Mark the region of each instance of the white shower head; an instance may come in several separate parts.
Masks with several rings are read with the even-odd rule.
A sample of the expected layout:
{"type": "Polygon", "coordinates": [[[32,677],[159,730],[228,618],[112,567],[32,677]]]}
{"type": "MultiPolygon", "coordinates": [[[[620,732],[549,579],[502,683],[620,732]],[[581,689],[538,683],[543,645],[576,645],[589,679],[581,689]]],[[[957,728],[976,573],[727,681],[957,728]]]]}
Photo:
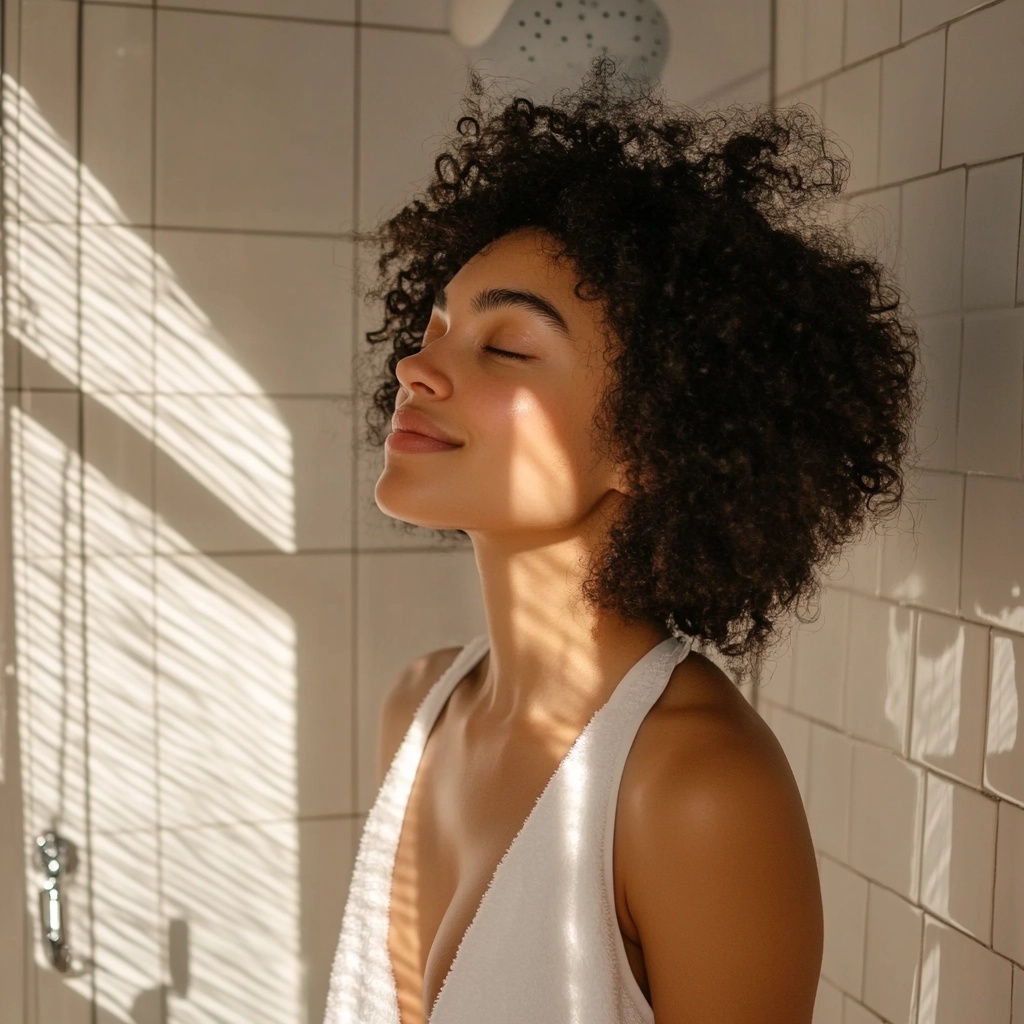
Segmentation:
{"type": "Polygon", "coordinates": [[[558,88],[576,86],[589,69],[592,58],[605,53],[622,59],[622,72],[654,81],[660,76],[668,52],[669,36],[666,19],[654,0],[474,0],[450,0],[451,30],[456,40],[472,49],[471,57],[489,75],[514,78],[526,84],[521,90],[536,101],[549,100],[558,88]]]}

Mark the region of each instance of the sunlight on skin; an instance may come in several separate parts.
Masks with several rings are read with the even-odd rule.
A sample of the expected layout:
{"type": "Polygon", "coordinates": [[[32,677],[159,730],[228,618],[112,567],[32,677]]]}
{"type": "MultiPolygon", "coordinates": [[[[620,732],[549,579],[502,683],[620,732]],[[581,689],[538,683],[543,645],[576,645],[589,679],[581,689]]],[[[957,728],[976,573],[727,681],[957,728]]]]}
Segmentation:
{"type": "Polygon", "coordinates": [[[446,303],[436,303],[420,349],[399,361],[397,408],[416,410],[462,446],[424,454],[386,450],[385,465],[375,487],[375,502],[386,515],[425,527],[465,530],[473,542],[491,645],[472,681],[452,697],[454,732],[446,744],[460,747],[458,762],[467,778],[505,778],[508,791],[530,798],[495,818],[493,808],[454,808],[443,827],[443,835],[473,835],[473,822],[491,820],[487,836],[467,850],[449,851],[443,860],[463,867],[460,878],[438,878],[436,863],[428,885],[451,898],[448,912],[433,932],[419,921],[415,900],[428,880],[417,867],[418,839],[445,802],[437,793],[455,794],[454,768],[444,775],[445,752],[427,746],[421,768],[436,775],[422,792],[434,795],[432,814],[418,815],[416,797],[421,775],[418,771],[403,832],[408,838],[408,865],[397,861],[392,887],[391,936],[407,936],[390,944],[403,1021],[413,1024],[431,1007],[467,925],[496,866],[562,758],[596,710],[604,705],[629,668],[669,632],[622,620],[615,612],[587,607],[577,593],[589,554],[595,551],[626,492],[625,473],[596,450],[592,434],[594,413],[608,378],[600,306],[572,294],[578,277],[544,232],[530,228],[502,237],[468,261],[445,286],[446,303]],[[568,325],[568,338],[542,316],[521,307],[472,311],[472,299],[488,288],[529,291],[541,296],[561,313],[568,325]],[[488,350],[489,346],[530,357],[517,361],[488,350]],[[414,986],[422,978],[421,1002],[414,986]]]}
{"type": "Polygon", "coordinates": [[[577,593],[586,559],[597,547],[626,491],[624,472],[595,451],[591,437],[593,417],[604,382],[604,338],[599,330],[597,304],[581,302],[571,293],[577,278],[568,262],[557,262],[532,228],[501,239],[466,263],[448,284],[448,312],[435,311],[420,350],[398,362],[398,409],[414,408],[463,443],[458,449],[426,453],[387,452],[386,464],[375,488],[375,499],[384,514],[426,527],[466,530],[474,546],[492,648],[485,665],[481,712],[498,725],[533,721],[549,732],[561,722],[583,722],[640,656],[669,634],[651,626],[626,623],[611,611],[586,607],[577,593]],[[548,299],[567,318],[571,342],[529,310],[504,308],[472,315],[469,300],[485,287],[530,289],[548,299]],[[485,345],[528,355],[532,358],[518,362],[484,350],[485,345]]]}

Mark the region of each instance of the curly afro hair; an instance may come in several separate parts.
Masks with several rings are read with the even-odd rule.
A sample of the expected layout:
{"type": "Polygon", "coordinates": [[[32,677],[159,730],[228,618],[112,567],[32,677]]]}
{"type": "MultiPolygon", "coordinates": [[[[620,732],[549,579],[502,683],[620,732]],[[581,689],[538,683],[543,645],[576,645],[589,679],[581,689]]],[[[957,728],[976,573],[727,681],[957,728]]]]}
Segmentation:
{"type": "MultiPolygon", "coordinates": [[[[378,286],[367,295],[384,303],[384,327],[366,334],[369,344],[386,346],[386,369],[377,369],[365,440],[382,445],[398,391],[396,362],[419,349],[437,292],[486,244],[520,227],[540,227],[555,236],[577,273],[580,300],[598,299],[609,335],[610,385],[598,408],[595,444],[627,470],[631,491],[581,586],[583,597],[626,618],[664,626],[668,614],[699,646],[716,648],[742,674],[754,674],[788,612],[799,604],[820,594],[819,566],[832,562],[866,524],[898,513],[903,497],[903,469],[919,408],[917,331],[901,312],[900,296],[885,266],[857,249],[848,226],[813,222],[817,203],[842,191],[850,165],[804,108],[732,107],[702,115],[687,107],[669,107],[645,79],[621,78],[615,90],[616,59],[601,55],[575,91],[561,90],[547,106],[520,95],[482,110],[482,77],[470,67],[464,109],[424,191],[373,231],[355,235],[379,246],[378,286]]],[[[447,540],[465,538],[463,531],[432,531],[447,540]]]]}

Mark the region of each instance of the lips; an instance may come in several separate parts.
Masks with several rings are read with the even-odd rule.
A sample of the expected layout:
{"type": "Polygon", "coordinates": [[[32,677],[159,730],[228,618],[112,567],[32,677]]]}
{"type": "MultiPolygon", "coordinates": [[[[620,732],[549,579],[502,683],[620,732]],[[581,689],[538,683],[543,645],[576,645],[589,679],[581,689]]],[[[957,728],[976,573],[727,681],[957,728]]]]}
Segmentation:
{"type": "Polygon", "coordinates": [[[463,443],[453,437],[433,422],[430,418],[415,410],[405,407],[396,411],[392,418],[392,430],[416,433],[455,446],[459,446],[463,443]]]}

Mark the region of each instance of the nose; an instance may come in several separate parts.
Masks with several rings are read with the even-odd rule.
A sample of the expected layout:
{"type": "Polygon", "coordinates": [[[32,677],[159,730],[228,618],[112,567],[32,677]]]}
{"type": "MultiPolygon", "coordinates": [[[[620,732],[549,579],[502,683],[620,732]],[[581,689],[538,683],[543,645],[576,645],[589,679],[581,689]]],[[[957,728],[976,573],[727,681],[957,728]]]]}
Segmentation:
{"type": "Polygon", "coordinates": [[[429,352],[425,346],[401,358],[396,364],[395,372],[400,384],[411,393],[417,392],[434,394],[443,397],[450,393],[451,387],[450,377],[438,363],[436,355],[437,345],[432,345],[429,352]]]}

